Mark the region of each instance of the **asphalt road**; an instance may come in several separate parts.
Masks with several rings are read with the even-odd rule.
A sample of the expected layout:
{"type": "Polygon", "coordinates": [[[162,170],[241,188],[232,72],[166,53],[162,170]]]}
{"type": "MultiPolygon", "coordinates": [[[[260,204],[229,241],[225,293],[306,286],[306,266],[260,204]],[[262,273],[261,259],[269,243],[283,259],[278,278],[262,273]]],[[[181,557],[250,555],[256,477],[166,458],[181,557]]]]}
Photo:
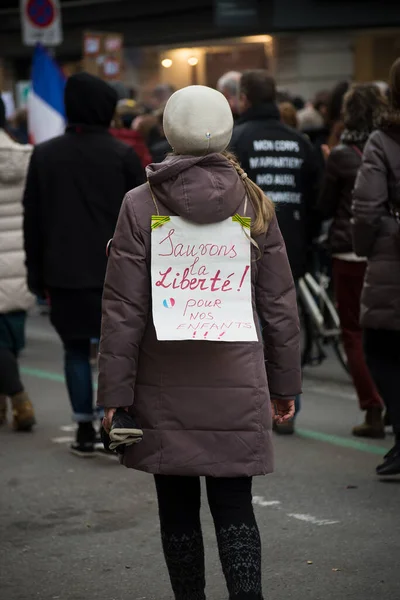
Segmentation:
{"type": "MultiPolygon", "coordinates": [[[[164,600],[172,598],[167,574],[161,554],[155,497],[152,478],[145,474],[126,470],[110,458],[79,459],[68,453],[69,438],[73,435],[67,398],[62,376],[61,347],[44,317],[34,317],[29,322],[27,347],[22,360],[25,382],[35,402],[39,424],[34,434],[15,434],[5,427],[0,432],[0,599],[5,600],[164,600]]],[[[400,479],[382,483],[374,474],[374,468],[391,443],[391,438],[377,442],[358,442],[351,437],[350,428],[361,419],[352,389],[346,376],[333,359],[305,374],[303,410],[298,420],[298,432],[294,437],[276,439],[276,473],[265,478],[256,478],[254,485],[254,501],[263,543],[264,593],[266,600],[396,600],[400,598],[400,577],[397,567],[400,551],[400,479]]],[[[203,517],[207,564],[207,599],[226,600],[227,596],[217,556],[215,538],[208,509],[205,504],[203,517]]]]}

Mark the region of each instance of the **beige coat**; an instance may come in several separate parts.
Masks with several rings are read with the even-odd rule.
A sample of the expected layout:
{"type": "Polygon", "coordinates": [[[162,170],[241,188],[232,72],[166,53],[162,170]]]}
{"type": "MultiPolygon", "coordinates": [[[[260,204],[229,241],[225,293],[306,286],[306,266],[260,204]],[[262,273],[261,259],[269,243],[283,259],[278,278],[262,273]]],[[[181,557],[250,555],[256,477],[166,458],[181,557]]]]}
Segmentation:
{"type": "Polygon", "coordinates": [[[4,130],[0,129],[0,313],[6,313],[21,310],[27,310],[33,303],[34,299],[27,289],[26,278],[25,257],[23,235],[23,215],[22,198],[26,174],[32,150],[31,146],[18,144],[11,139],[4,130]]]}

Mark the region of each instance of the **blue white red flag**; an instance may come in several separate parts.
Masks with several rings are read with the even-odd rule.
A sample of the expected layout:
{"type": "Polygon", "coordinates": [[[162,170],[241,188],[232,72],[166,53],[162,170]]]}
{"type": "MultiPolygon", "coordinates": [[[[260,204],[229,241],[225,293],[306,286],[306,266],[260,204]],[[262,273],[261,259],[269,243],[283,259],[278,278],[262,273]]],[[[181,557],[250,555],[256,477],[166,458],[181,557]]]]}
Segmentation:
{"type": "Polygon", "coordinates": [[[33,144],[37,144],[64,133],[66,123],[65,119],[64,96],[64,92],[66,79],[56,62],[49,54],[44,47],[37,45],[34,52],[32,71],[32,90],[30,93],[28,101],[28,123],[30,140],[33,144]]]}

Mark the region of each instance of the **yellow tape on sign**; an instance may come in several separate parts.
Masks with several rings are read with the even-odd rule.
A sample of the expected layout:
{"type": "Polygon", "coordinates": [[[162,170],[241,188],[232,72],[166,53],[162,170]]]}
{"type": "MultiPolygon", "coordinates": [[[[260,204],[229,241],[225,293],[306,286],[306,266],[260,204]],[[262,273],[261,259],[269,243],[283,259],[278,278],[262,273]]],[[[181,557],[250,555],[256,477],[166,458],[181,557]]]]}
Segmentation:
{"type": "Polygon", "coordinates": [[[170,221],[170,217],[168,216],[153,215],[152,217],[151,228],[153,230],[165,224],[170,221]]]}
{"type": "Polygon", "coordinates": [[[236,213],[232,218],[232,221],[237,222],[243,227],[249,229],[251,228],[251,218],[249,217],[243,217],[236,213]]]}

